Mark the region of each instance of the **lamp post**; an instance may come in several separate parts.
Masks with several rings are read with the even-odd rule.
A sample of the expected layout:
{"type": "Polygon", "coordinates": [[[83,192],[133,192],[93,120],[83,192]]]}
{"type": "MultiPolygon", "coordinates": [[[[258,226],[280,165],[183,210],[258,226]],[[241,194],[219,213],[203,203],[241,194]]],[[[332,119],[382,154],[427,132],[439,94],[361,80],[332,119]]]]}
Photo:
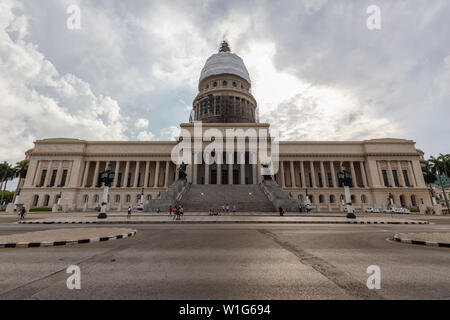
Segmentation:
{"type": "Polygon", "coordinates": [[[144,189],[143,187],[140,195],[140,199],[139,203],[138,208],[139,211],[143,211],[144,203],[144,189]]]}
{"type": "Polygon", "coordinates": [[[108,200],[109,190],[114,179],[115,173],[112,169],[112,168],[111,164],[109,164],[105,171],[101,173],[100,178],[100,182],[105,184],[103,194],[101,210],[98,216],[98,219],[105,219],[107,218],[106,209],[108,200]]]}
{"type": "Polygon", "coordinates": [[[350,187],[352,183],[351,173],[347,170],[346,169],[343,163],[341,163],[341,171],[338,172],[338,180],[339,186],[344,187],[345,199],[347,206],[347,218],[351,219],[355,219],[356,217],[354,213],[351,197],[350,191],[350,187]]]}

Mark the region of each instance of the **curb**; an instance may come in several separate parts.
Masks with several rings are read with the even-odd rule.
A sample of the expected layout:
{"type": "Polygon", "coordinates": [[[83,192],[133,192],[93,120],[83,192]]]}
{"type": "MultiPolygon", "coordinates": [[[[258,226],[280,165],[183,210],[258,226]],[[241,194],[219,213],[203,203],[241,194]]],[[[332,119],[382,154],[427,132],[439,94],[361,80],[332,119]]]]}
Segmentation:
{"type": "Polygon", "coordinates": [[[18,224],[90,224],[237,224],[241,223],[248,224],[430,224],[426,221],[354,221],[322,221],[324,220],[310,221],[188,221],[182,220],[176,221],[170,220],[172,221],[106,221],[101,221],[39,221],[22,221],[18,224]]]}
{"type": "Polygon", "coordinates": [[[43,247],[60,246],[80,244],[84,244],[98,242],[102,242],[127,238],[136,235],[137,231],[136,229],[131,232],[109,237],[93,238],[77,240],[60,241],[52,242],[30,242],[8,243],[0,243],[0,248],[32,248],[43,247]]]}
{"type": "Polygon", "coordinates": [[[397,234],[395,235],[394,236],[394,240],[398,242],[416,245],[428,246],[437,247],[441,247],[450,248],[450,243],[446,243],[427,241],[423,241],[408,239],[403,239],[397,234]]]}

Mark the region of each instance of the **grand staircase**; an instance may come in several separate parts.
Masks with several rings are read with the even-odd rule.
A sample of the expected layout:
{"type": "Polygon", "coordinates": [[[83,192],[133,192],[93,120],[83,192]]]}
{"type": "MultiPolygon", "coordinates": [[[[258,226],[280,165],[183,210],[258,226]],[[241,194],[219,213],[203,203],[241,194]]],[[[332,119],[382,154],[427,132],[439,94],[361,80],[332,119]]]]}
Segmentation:
{"type": "Polygon", "coordinates": [[[178,203],[184,206],[185,212],[203,212],[207,213],[210,209],[217,211],[221,210],[222,205],[228,204],[230,207],[230,211],[235,205],[238,212],[274,212],[275,210],[273,205],[264,193],[259,185],[229,185],[225,184],[219,185],[199,185],[191,185],[189,189],[182,197],[178,203]]]}

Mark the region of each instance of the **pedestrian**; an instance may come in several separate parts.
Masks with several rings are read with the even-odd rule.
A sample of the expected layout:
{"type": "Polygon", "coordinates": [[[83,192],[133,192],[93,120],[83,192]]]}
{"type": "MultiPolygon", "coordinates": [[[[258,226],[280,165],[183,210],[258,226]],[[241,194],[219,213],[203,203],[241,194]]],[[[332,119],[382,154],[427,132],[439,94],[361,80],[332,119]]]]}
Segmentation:
{"type": "Polygon", "coordinates": [[[237,210],[235,204],[233,207],[233,216],[236,214],[237,210]]]}
{"type": "Polygon", "coordinates": [[[160,214],[161,211],[160,208],[157,208],[157,212],[156,210],[157,214],[160,214]]]}
{"type": "Polygon", "coordinates": [[[283,210],[280,206],[279,208],[279,212],[280,216],[283,216],[283,210]]]}
{"type": "Polygon", "coordinates": [[[184,214],[184,209],[183,205],[181,205],[180,210],[180,215],[183,216],[184,214]]]}
{"type": "Polygon", "coordinates": [[[167,215],[171,216],[172,215],[173,209],[172,205],[170,205],[169,208],[169,214],[167,215]]]}
{"type": "Polygon", "coordinates": [[[222,211],[224,214],[225,210],[225,205],[222,205],[222,211]]]}
{"type": "Polygon", "coordinates": [[[210,216],[214,215],[214,214],[212,209],[209,210],[209,214],[210,216]]]}
{"type": "Polygon", "coordinates": [[[173,210],[174,215],[173,216],[173,220],[178,220],[178,211],[179,213],[178,208],[176,205],[173,210]]]}
{"type": "Polygon", "coordinates": [[[226,212],[228,213],[230,209],[229,205],[227,203],[226,205],[226,212]]]}
{"type": "Polygon", "coordinates": [[[26,213],[26,211],[25,207],[22,207],[19,212],[20,214],[20,220],[24,220],[24,217],[26,213]]]}
{"type": "Polygon", "coordinates": [[[132,217],[131,216],[131,212],[132,210],[131,206],[129,206],[127,211],[128,211],[127,219],[128,218],[132,217]]]}

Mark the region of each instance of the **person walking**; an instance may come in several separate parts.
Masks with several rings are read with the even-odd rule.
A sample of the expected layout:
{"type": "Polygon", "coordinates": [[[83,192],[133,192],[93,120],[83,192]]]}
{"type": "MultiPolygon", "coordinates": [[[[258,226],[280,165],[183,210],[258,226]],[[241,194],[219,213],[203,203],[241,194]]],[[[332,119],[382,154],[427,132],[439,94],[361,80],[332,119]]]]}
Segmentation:
{"type": "Polygon", "coordinates": [[[183,205],[181,205],[180,210],[180,215],[183,216],[184,214],[184,209],[183,205]]]}
{"type": "Polygon", "coordinates": [[[130,218],[131,217],[131,213],[132,209],[131,206],[129,206],[127,212],[128,210],[127,218],[130,218]]]}
{"type": "Polygon", "coordinates": [[[24,220],[25,214],[26,214],[26,210],[25,207],[22,207],[19,212],[20,216],[20,220],[24,220]]]}
{"type": "Polygon", "coordinates": [[[235,204],[233,207],[233,216],[236,214],[237,210],[235,204]]]}
{"type": "Polygon", "coordinates": [[[225,205],[222,205],[222,211],[224,214],[225,210],[225,205]]]}
{"type": "Polygon", "coordinates": [[[177,206],[176,205],[173,209],[173,214],[174,212],[173,216],[173,220],[178,220],[178,217],[179,211],[177,206]]]}
{"type": "Polygon", "coordinates": [[[227,203],[226,205],[226,212],[228,213],[230,209],[229,205],[227,203]]]}
{"type": "Polygon", "coordinates": [[[283,211],[284,211],[282,207],[279,207],[279,215],[282,216],[283,216],[283,211]]]}
{"type": "Polygon", "coordinates": [[[168,213],[169,217],[172,215],[173,209],[173,208],[171,204],[169,207],[169,215],[168,213]]]}

